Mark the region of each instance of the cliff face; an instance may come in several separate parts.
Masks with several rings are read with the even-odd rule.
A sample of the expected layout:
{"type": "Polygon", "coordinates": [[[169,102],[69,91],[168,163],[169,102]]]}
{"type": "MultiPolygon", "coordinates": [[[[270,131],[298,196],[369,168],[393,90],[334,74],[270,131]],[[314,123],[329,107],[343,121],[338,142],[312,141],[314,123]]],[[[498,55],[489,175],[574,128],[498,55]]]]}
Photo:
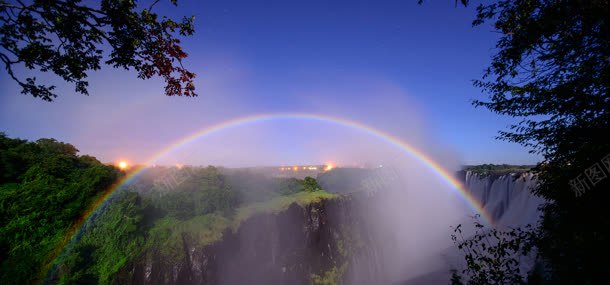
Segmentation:
{"type": "Polygon", "coordinates": [[[364,199],[342,197],[311,204],[303,207],[293,203],[287,210],[277,213],[265,213],[257,214],[244,221],[236,231],[229,229],[225,231],[220,241],[203,247],[194,247],[187,234],[183,236],[184,259],[172,262],[155,256],[151,254],[130,268],[126,268],[121,279],[132,284],[310,284],[380,284],[387,283],[383,278],[380,252],[372,246],[377,238],[371,229],[369,219],[354,208],[357,204],[364,203],[364,199]]]}
{"type": "MultiPolygon", "coordinates": [[[[480,202],[483,207],[492,217],[495,227],[517,227],[529,224],[535,225],[538,221],[540,216],[539,206],[545,201],[531,193],[537,182],[536,177],[530,173],[482,174],[470,171],[460,171],[457,176],[474,198],[480,202]]],[[[405,285],[434,284],[447,284],[450,279],[450,270],[455,268],[459,271],[466,268],[464,252],[455,246],[451,246],[442,253],[444,261],[444,267],[436,271],[421,275],[404,282],[405,285]]],[[[532,269],[536,261],[535,256],[532,251],[528,256],[520,256],[520,271],[524,276],[532,269]]],[[[461,223],[465,239],[473,234],[476,229],[469,218],[465,218],[461,223]]]]}
{"type": "Polygon", "coordinates": [[[531,192],[537,183],[536,178],[533,174],[529,173],[492,174],[484,175],[465,170],[461,174],[465,187],[476,198],[480,201],[484,208],[491,216],[497,226],[519,226],[529,224],[536,224],[540,215],[538,208],[545,201],[541,198],[536,196],[531,192]]]}
{"type": "MultiPolygon", "coordinates": [[[[243,221],[238,228],[225,230],[220,240],[202,247],[188,234],[182,235],[180,258],[167,258],[151,252],[131,266],[124,268],[119,280],[123,283],[164,285],[179,284],[390,284],[396,281],[396,274],[406,269],[395,267],[400,263],[395,257],[399,244],[406,242],[392,235],[393,230],[378,223],[385,209],[373,205],[384,205],[391,193],[353,193],[348,196],[320,201],[303,206],[295,204],[278,213],[258,213],[243,221]]],[[[536,222],[539,214],[537,208],[543,201],[530,193],[537,180],[530,174],[482,175],[470,172],[463,172],[462,179],[467,189],[483,204],[485,209],[492,214],[496,225],[518,225],[536,222]]],[[[441,276],[436,283],[428,279],[427,284],[446,284],[448,268],[443,271],[439,270],[434,276],[441,276]]],[[[447,251],[444,261],[451,265],[464,259],[460,256],[453,256],[447,251]]]]}

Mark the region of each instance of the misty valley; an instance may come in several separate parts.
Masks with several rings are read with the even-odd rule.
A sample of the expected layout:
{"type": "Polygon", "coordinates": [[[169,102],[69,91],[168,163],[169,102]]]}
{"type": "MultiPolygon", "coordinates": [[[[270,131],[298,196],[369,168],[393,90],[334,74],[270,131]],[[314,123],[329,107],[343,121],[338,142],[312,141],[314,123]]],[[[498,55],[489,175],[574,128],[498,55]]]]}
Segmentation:
{"type": "Polygon", "coordinates": [[[0,0],[0,285],[112,284],[155,285],[585,285],[610,284],[610,139],[610,0],[487,0],[335,1],[237,0],[233,1],[141,0],[0,0]]]}
{"type": "MultiPolygon", "coordinates": [[[[436,219],[443,212],[433,205],[416,205],[425,201],[408,188],[406,168],[383,166],[352,168],[333,168],[329,165],[231,168],[208,166],[160,166],[146,167],[102,164],[92,156],[78,155],[75,146],[51,139],[30,142],[1,135],[2,176],[0,198],[2,217],[2,279],[12,283],[42,282],[49,284],[445,284],[452,270],[463,267],[461,253],[450,240],[451,226],[472,224],[468,219],[469,210],[460,199],[450,199],[448,204],[438,193],[430,196],[434,203],[456,207],[436,219]]],[[[535,180],[526,167],[490,166],[470,166],[454,173],[497,226],[533,223],[538,220],[540,200],[529,192],[535,180]]],[[[522,268],[525,275],[536,265],[533,259],[522,268]]]]}

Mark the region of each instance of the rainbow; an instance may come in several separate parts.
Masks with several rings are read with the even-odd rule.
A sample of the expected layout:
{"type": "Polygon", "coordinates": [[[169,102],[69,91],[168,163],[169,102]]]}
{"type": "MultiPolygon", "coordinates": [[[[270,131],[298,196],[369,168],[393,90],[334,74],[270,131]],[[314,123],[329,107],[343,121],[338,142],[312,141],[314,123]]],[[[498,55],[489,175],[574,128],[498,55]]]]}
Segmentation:
{"type": "Polygon", "coordinates": [[[225,130],[268,121],[284,119],[319,121],[353,129],[375,137],[399,149],[407,155],[415,159],[461,195],[472,208],[480,214],[485,223],[492,224],[492,219],[482,206],[463,186],[456,178],[454,173],[447,171],[427,155],[392,135],[355,121],[331,116],[306,113],[278,113],[276,114],[262,114],[236,118],[203,128],[173,143],[155,154],[141,167],[131,171],[106,191],[93,203],[89,206],[80,219],[76,221],[51,257],[45,272],[48,272],[64,251],[66,247],[80,236],[86,223],[95,218],[96,214],[109,203],[114,193],[124,188],[146,169],[146,166],[154,165],[163,157],[197,140],[225,130]]]}

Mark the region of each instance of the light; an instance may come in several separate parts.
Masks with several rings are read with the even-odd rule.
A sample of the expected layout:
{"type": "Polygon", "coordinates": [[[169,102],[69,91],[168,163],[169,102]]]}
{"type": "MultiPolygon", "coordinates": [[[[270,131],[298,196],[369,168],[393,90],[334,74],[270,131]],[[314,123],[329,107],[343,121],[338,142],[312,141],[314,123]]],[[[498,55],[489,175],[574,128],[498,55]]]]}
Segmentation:
{"type": "Polygon", "coordinates": [[[121,170],[123,170],[127,168],[128,167],[128,163],[125,161],[119,161],[117,165],[121,170]]]}
{"type": "Polygon", "coordinates": [[[294,171],[298,171],[298,167],[296,166],[294,166],[293,169],[294,171]]]}
{"type": "Polygon", "coordinates": [[[324,171],[328,171],[332,170],[335,166],[330,162],[326,164],[324,168],[324,171]]]}

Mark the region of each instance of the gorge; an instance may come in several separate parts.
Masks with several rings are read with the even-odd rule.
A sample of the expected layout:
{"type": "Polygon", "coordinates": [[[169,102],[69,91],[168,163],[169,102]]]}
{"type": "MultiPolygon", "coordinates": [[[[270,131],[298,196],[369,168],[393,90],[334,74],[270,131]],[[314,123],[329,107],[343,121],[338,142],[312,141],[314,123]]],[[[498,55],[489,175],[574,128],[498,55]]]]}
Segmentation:
{"type": "MultiPolygon", "coordinates": [[[[380,192],[357,191],[352,193],[304,205],[292,204],[283,211],[272,213],[259,213],[247,218],[237,229],[225,229],[221,240],[202,247],[195,246],[188,234],[184,234],[182,244],[184,253],[180,259],[172,262],[150,255],[121,270],[119,280],[132,284],[359,284],[446,284],[449,278],[449,269],[459,266],[461,257],[451,248],[446,249],[442,258],[427,256],[423,257],[438,263],[431,265],[428,272],[403,280],[389,269],[396,267],[392,249],[398,246],[399,240],[376,222],[375,216],[377,209],[373,200],[380,199],[380,192]]],[[[539,215],[538,208],[544,201],[530,193],[536,181],[532,173],[479,173],[471,171],[461,171],[457,174],[466,187],[491,215],[498,227],[510,227],[536,223],[539,215]]],[[[330,184],[329,177],[318,177],[321,185],[330,184]]],[[[359,180],[352,176],[350,184],[359,180]]],[[[326,190],[333,192],[332,186],[326,190]]],[[[360,176],[361,182],[367,180],[360,176]]]]}

